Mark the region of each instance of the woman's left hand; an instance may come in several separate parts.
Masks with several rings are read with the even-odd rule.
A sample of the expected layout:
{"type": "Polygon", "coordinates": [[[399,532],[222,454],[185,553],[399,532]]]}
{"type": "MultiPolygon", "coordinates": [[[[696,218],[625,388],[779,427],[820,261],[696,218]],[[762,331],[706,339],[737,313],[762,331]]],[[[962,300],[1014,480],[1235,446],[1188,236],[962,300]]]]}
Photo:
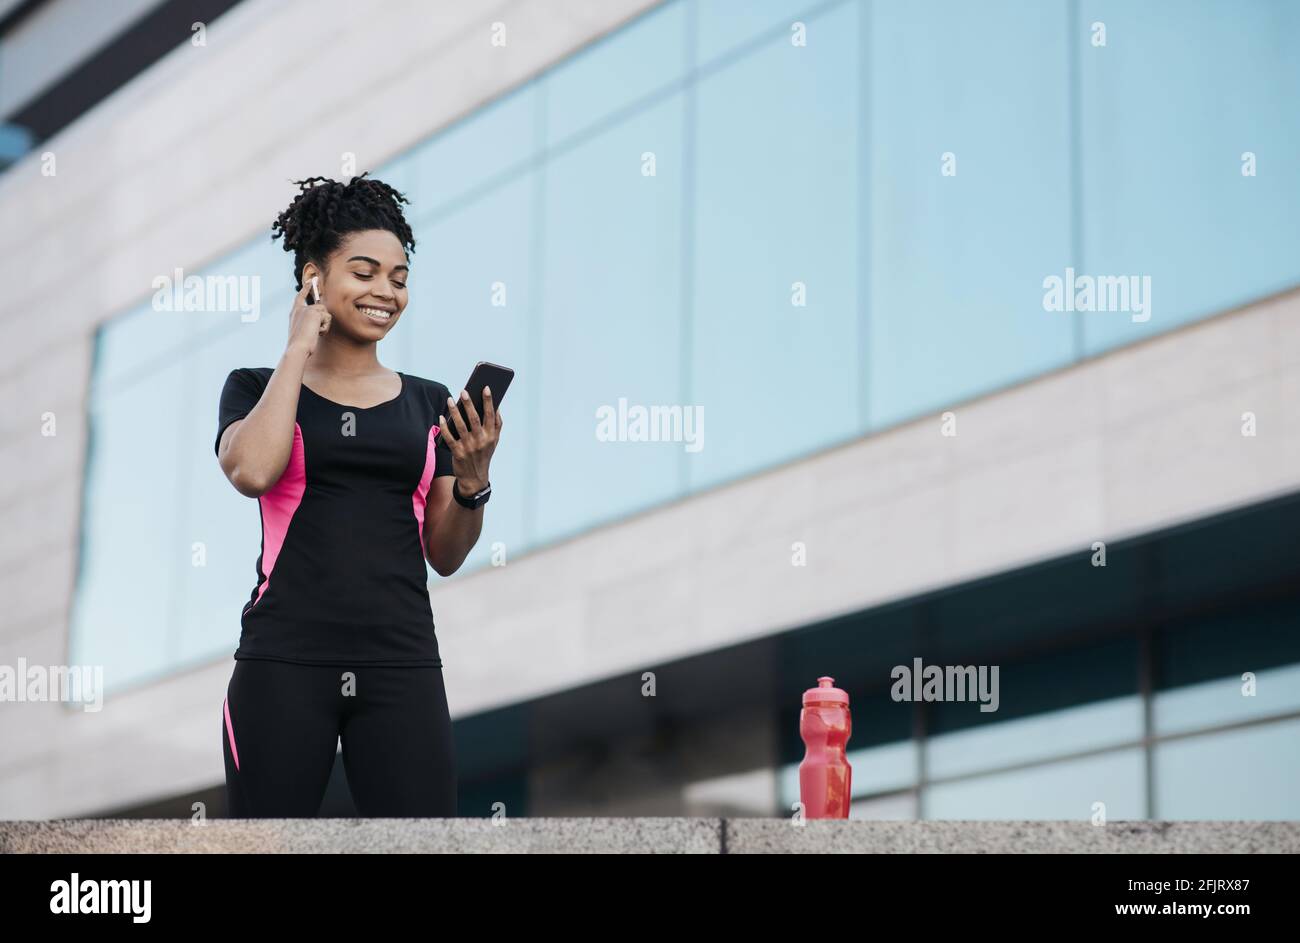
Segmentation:
{"type": "Polygon", "coordinates": [[[453,474],[461,483],[461,494],[473,494],[489,485],[489,464],[496,447],[503,422],[495,408],[489,388],[485,387],[483,395],[483,416],[481,420],[474,405],[467,392],[462,391],[462,401],[470,422],[467,427],[459,409],[455,408],[455,401],[449,397],[447,402],[451,418],[440,416],[441,435],[445,436],[453,457],[453,474]],[[455,423],[458,439],[450,435],[450,426],[455,423]]]}

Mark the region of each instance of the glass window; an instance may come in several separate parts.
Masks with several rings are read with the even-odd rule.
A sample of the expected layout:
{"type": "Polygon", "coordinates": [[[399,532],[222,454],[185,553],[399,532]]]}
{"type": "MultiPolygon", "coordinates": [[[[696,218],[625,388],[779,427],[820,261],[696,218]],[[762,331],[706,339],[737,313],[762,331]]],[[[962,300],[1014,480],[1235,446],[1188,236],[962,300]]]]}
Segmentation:
{"type": "MultiPolygon", "coordinates": [[[[1140,698],[1132,696],[1069,708],[935,736],[927,740],[927,775],[938,778],[952,776],[985,769],[1140,740],[1142,733],[1142,706],[1140,698]]],[[[970,709],[978,711],[978,705],[971,704],[970,709]]]]}
{"type": "Polygon", "coordinates": [[[1237,605],[1227,612],[1196,618],[1168,628],[1158,636],[1156,681],[1158,688],[1153,701],[1155,731],[1160,736],[1300,710],[1300,622],[1292,599],[1250,605],[1237,605]],[[1254,675],[1253,689],[1242,677],[1249,672],[1254,675]]]}
{"type": "Polygon", "coordinates": [[[916,741],[910,740],[845,752],[852,769],[851,794],[856,797],[894,790],[915,784],[918,768],[918,749],[916,741]]]}
{"type": "Polygon", "coordinates": [[[693,0],[697,19],[697,62],[702,66],[722,55],[752,41],[760,41],[764,47],[791,46],[792,24],[797,21],[806,23],[808,48],[813,48],[834,29],[815,17],[830,5],[823,0],[699,0],[693,0]]]}
{"type": "Polygon", "coordinates": [[[99,332],[91,396],[113,391],[140,379],[221,333],[280,315],[280,329],[287,338],[288,307],[294,292],[291,255],[270,239],[271,216],[262,235],[203,269],[158,272],[155,277],[167,279],[166,283],[151,283],[151,297],[127,315],[108,321],[99,332]],[[200,289],[186,288],[187,279],[203,279],[200,289]],[[189,310],[194,305],[201,305],[201,310],[189,310]]]}
{"type": "Polygon", "coordinates": [[[927,788],[924,804],[926,819],[945,819],[1090,820],[1094,813],[1094,802],[1104,802],[1107,821],[1145,818],[1143,752],[1139,747],[1101,755],[949,783],[934,784],[927,788]]]}
{"type": "Polygon", "coordinates": [[[1254,718],[1300,710],[1300,664],[1254,672],[1254,693],[1250,695],[1247,684],[1240,674],[1159,692],[1154,700],[1155,729],[1159,735],[1179,733],[1215,725],[1234,723],[1254,718]]]}
{"type": "Polygon", "coordinates": [[[174,655],[174,628],[179,607],[178,578],[189,557],[185,532],[179,521],[181,444],[186,416],[180,390],[185,389],[186,369],[183,360],[175,359],[115,393],[95,395],[90,408],[91,427],[78,584],[71,624],[71,662],[103,666],[105,690],[120,689],[169,669],[174,655]]]}
{"type": "Polygon", "coordinates": [[[1168,820],[1300,820],[1300,719],[1220,733],[1175,740],[1155,746],[1155,817],[1168,820]]]}
{"type": "Polygon", "coordinates": [[[866,799],[851,800],[849,814],[849,820],[913,820],[917,818],[917,804],[915,792],[908,792],[866,799]]]}
{"type": "Polygon", "coordinates": [[[599,39],[550,71],[544,77],[546,100],[546,147],[553,148],[584,129],[680,79],[686,71],[685,3],[673,0],[644,14],[626,27],[599,39]]]}
{"type": "Polygon", "coordinates": [[[1131,312],[1097,311],[1084,316],[1086,350],[1094,354],[1300,283],[1300,233],[1294,208],[1300,204],[1300,113],[1295,106],[1295,90],[1300,87],[1300,62],[1293,39],[1300,34],[1300,5],[1283,0],[1228,5],[1210,0],[1160,0],[1144,3],[1093,0],[1073,26],[1080,68],[1083,229],[1082,273],[1151,277],[1150,320],[1134,323],[1131,312]],[[1092,22],[1106,23],[1106,47],[1092,45],[1092,22]],[[1243,176],[1243,154],[1255,154],[1255,176],[1243,176]]]}
{"type": "Polygon", "coordinates": [[[874,4],[870,33],[869,113],[870,235],[868,370],[867,400],[871,427],[886,426],[1063,365],[1074,355],[1071,315],[1043,310],[1043,279],[1064,270],[1070,259],[1070,176],[1067,73],[1063,63],[1064,5],[1027,0],[993,5],[952,2],[874,4]]]}
{"type": "Polygon", "coordinates": [[[556,157],[546,168],[543,289],[546,300],[539,321],[541,353],[538,395],[539,451],[532,473],[536,478],[536,539],[550,541],[662,501],[680,492],[680,462],[706,453],[687,453],[685,441],[631,441],[633,407],[682,405],[680,312],[681,290],[682,95],[676,95],[556,157]],[[608,425],[617,442],[597,439],[598,415],[611,415],[608,425]],[[643,153],[653,152],[655,175],[643,175],[643,153]]]}
{"type": "Polygon", "coordinates": [[[820,18],[816,50],[779,44],[762,48],[700,82],[697,107],[692,336],[690,341],[691,399],[704,410],[705,448],[689,457],[691,489],[706,487],[852,437],[858,432],[858,383],[857,102],[855,92],[857,6],[844,4],[820,18]]]}
{"type": "Polygon", "coordinates": [[[531,164],[541,146],[538,130],[539,100],[538,84],[533,82],[489,104],[414,148],[411,155],[415,168],[414,188],[419,200],[409,209],[408,222],[414,226],[448,210],[454,202],[473,197],[473,192],[513,172],[521,172],[531,164]]]}
{"type": "MultiPolygon", "coordinates": [[[[91,383],[90,397],[92,401],[123,387],[140,381],[143,376],[174,357],[178,351],[183,350],[195,335],[196,319],[186,314],[153,309],[152,300],[101,326],[96,346],[96,361],[91,383]]],[[[174,282],[174,273],[166,273],[166,277],[174,282]]]]}

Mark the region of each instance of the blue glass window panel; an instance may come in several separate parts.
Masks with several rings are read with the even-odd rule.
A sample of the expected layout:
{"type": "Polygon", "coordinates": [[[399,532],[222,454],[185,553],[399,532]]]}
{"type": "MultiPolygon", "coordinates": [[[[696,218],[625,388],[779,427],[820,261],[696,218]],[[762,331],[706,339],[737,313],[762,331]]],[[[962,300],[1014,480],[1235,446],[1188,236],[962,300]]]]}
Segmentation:
{"type": "MultiPolygon", "coordinates": [[[[1136,741],[1142,737],[1142,706],[1140,698],[1132,695],[980,726],[931,737],[927,742],[927,774],[937,778],[960,775],[999,766],[1015,764],[1136,741]]],[[[978,712],[978,704],[972,703],[969,708],[978,712]]]]}
{"type": "Polygon", "coordinates": [[[1300,820],[1300,719],[1227,732],[1186,738],[1156,745],[1154,764],[1156,818],[1172,820],[1300,820]]]}
{"type": "Polygon", "coordinates": [[[1300,74],[1295,38],[1300,34],[1300,5],[1284,0],[1229,5],[1208,0],[1158,0],[1142,3],[1088,1],[1082,4],[1073,39],[1079,44],[1082,120],[1083,273],[1151,276],[1151,320],[1137,323],[1125,312],[1088,312],[1084,317],[1086,351],[1093,353],[1131,342],[1300,283],[1300,111],[1295,106],[1300,74]],[[1241,156],[1248,150],[1257,155],[1257,177],[1242,177],[1241,156]],[[1091,46],[1091,23],[1106,23],[1106,47],[1091,46]]]}
{"type": "Polygon", "coordinates": [[[546,146],[551,149],[574,135],[680,79],[686,71],[685,3],[675,0],[648,12],[623,28],[596,41],[547,73],[544,78],[546,99],[546,146]]]}
{"type": "Polygon", "coordinates": [[[1252,697],[1243,694],[1244,683],[1240,674],[1159,692],[1155,695],[1153,708],[1155,728],[1158,735],[1180,733],[1207,727],[1234,723],[1271,715],[1300,711],[1300,664],[1255,671],[1255,693],[1252,697]]]}
{"type": "Polygon", "coordinates": [[[1104,802],[1107,821],[1144,819],[1144,756],[1140,747],[1100,755],[928,787],[925,799],[925,818],[957,820],[1092,820],[1094,802],[1104,802]]]}
{"type": "MultiPolygon", "coordinates": [[[[227,254],[210,265],[198,270],[182,270],[182,306],[189,303],[184,299],[184,280],[194,275],[204,279],[204,306],[207,302],[209,278],[219,281],[211,296],[217,307],[195,311],[155,309],[155,292],[150,285],[150,296],[127,315],[112,319],[102,327],[91,394],[108,393],[166,365],[216,331],[230,329],[280,314],[286,338],[289,304],[294,292],[292,255],[284,252],[279,243],[270,241],[269,223],[266,234],[227,254]]],[[[155,273],[175,282],[175,270],[155,273]]]]}
{"type": "Polygon", "coordinates": [[[914,785],[919,767],[917,741],[909,740],[856,750],[847,750],[846,755],[852,769],[851,792],[853,796],[861,796],[903,788],[914,785]]]}
{"type": "Polygon", "coordinates": [[[186,365],[180,358],[130,386],[93,400],[90,412],[92,429],[86,481],[79,580],[73,612],[70,645],[73,663],[103,665],[105,690],[120,689],[169,668],[180,567],[189,557],[178,520],[180,471],[179,449],[174,447],[185,419],[183,398],[175,394],[184,387],[186,365]]]}
{"type": "Polygon", "coordinates": [[[767,47],[708,77],[699,85],[695,129],[698,170],[695,186],[693,339],[691,346],[692,398],[704,411],[704,449],[689,456],[691,489],[712,485],[854,436],[858,432],[857,199],[856,7],[846,4],[825,16],[817,51],[788,46],[767,47]],[[806,285],[806,307],[792,303],[794,282],[806,285]]]}
{"type": "Polygon", "coordinates": [[[193,340],[200,319],[186,312],[155,311],[150,300],[130,312],[103,324],[96,348],[96,367],[92,378],[90,394],[92,401],[127,385],[139,382],[142,376],[153,372],[171,360],[193,340]]]}
{"type": "Polygon", "coordinates": [[[1063,272],[1070,259],[1070,176],[1067,71],[1063,60],[1065,6],[1029,0],[993,5],[949,2],[875,4],[870,33],[870,267],[868,408],[872,428],[890,425],[1066,364],[1074,354],[1071,314],[1044,311],[1042,281],[1047,275],[1063,272]],[[956,157],[956,176],[941,175],[941,157],[948,152],[956,157]]]}
{"type": "Polygon", "coordinates": [[[849,820],[883,821],[890,820],[915,820],[917,816],[917,808],[916,793],[908,792],[854,800],[850,803],[849,820]]]}
{"type": "Polygon", "coordinates": [[[524,170],[534,161],[541,146],[538,124],[539,104],[538,83],[534,82],[491,103],[416,147],[411,154],[416,167],[416,189],[418,200],[406,215],[412,228],[447,210],[450,204],[462,200],[507,172],[524,170]]]}
{"type": "Polygon", "coordinates": [[[805,22],[808,48],[813,50],[824,38],[828,38],[831,28],[816,19],[818,13],[836,5],[822,0],[693,0],[697,22],[697,63],[702,66],[722,55],[760,38],[764,48],[783,45],[791,46],[792,26],[796,21],[805,22]]]}
{"type": "Polygon", "coordinates": [[[667,441],[597,441],[597,408],[618,409],[620,397],[630,406],[683,405],[680,366],[682,146],[683,98],[679,94],[555,157],[547,167],[544,232],[544,307],[540,320],[542,365],[538,403],[540,448],[536,465],[537,539],[548,542],[658,503],[679,493],[679,469],[687,443],[667,441]],[[642,154],[648,151],[656,154],[655,176],[642,175],[642,154]]]}
{"type": "MultiPolygon", "coordinates": [[[[256,278],[258,282],[259,313],[265,313],[275,299],[290,296],[296,291],[293,275],[293,254],[284,250],[282,239],[272,240],[271,225],[272,219],[268,219],[265,226],[256,237],[202,270],[202,275],[231,276],[256,278]]],[[[241,312],[234,311],[214,320],[225,321],[229,320],[240,321],[241,312]]],[[[286,208],[296,192],[296,188],[286,196],[286,208]]]]}

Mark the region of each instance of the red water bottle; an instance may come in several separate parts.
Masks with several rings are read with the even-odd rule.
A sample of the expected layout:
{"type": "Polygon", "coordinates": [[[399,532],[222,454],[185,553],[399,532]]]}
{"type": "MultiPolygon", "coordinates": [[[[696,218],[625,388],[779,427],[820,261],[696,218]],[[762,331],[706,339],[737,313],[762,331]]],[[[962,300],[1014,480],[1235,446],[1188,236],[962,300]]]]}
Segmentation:
{"type": "Polygon", "coordinates": [[[833,677],[818,677],[818,687],[804,691],[799,731],[807,749],[799,768],[800,794],[805,818],[848,818],[851,792],[851,768],[844,750],[852,732],[848,692],[833,686],[833,677]]]}

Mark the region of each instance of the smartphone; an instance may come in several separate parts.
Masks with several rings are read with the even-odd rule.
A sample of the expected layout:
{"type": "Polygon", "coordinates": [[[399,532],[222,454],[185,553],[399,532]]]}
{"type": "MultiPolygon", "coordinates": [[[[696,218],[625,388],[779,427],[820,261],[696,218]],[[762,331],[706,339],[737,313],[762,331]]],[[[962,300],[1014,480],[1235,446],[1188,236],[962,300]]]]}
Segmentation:
{"type": "MultiPolygon", "coordinates": [[[[499,409],[514,375],[513,369],[489,362],[480,362],[475,366],[463,389],[468,393],[481,423],[483,415],[483,387],[491,386],[494,407],[499,409]]],[[[470,427],[469,418],[464,401],[459,398],[458,392],[453,391],[461,416],[466,428],[470,427]]],[[[448,422],[452,437],[458,441],[459,437],[455,423],[449,417],[448,422]]]]}

